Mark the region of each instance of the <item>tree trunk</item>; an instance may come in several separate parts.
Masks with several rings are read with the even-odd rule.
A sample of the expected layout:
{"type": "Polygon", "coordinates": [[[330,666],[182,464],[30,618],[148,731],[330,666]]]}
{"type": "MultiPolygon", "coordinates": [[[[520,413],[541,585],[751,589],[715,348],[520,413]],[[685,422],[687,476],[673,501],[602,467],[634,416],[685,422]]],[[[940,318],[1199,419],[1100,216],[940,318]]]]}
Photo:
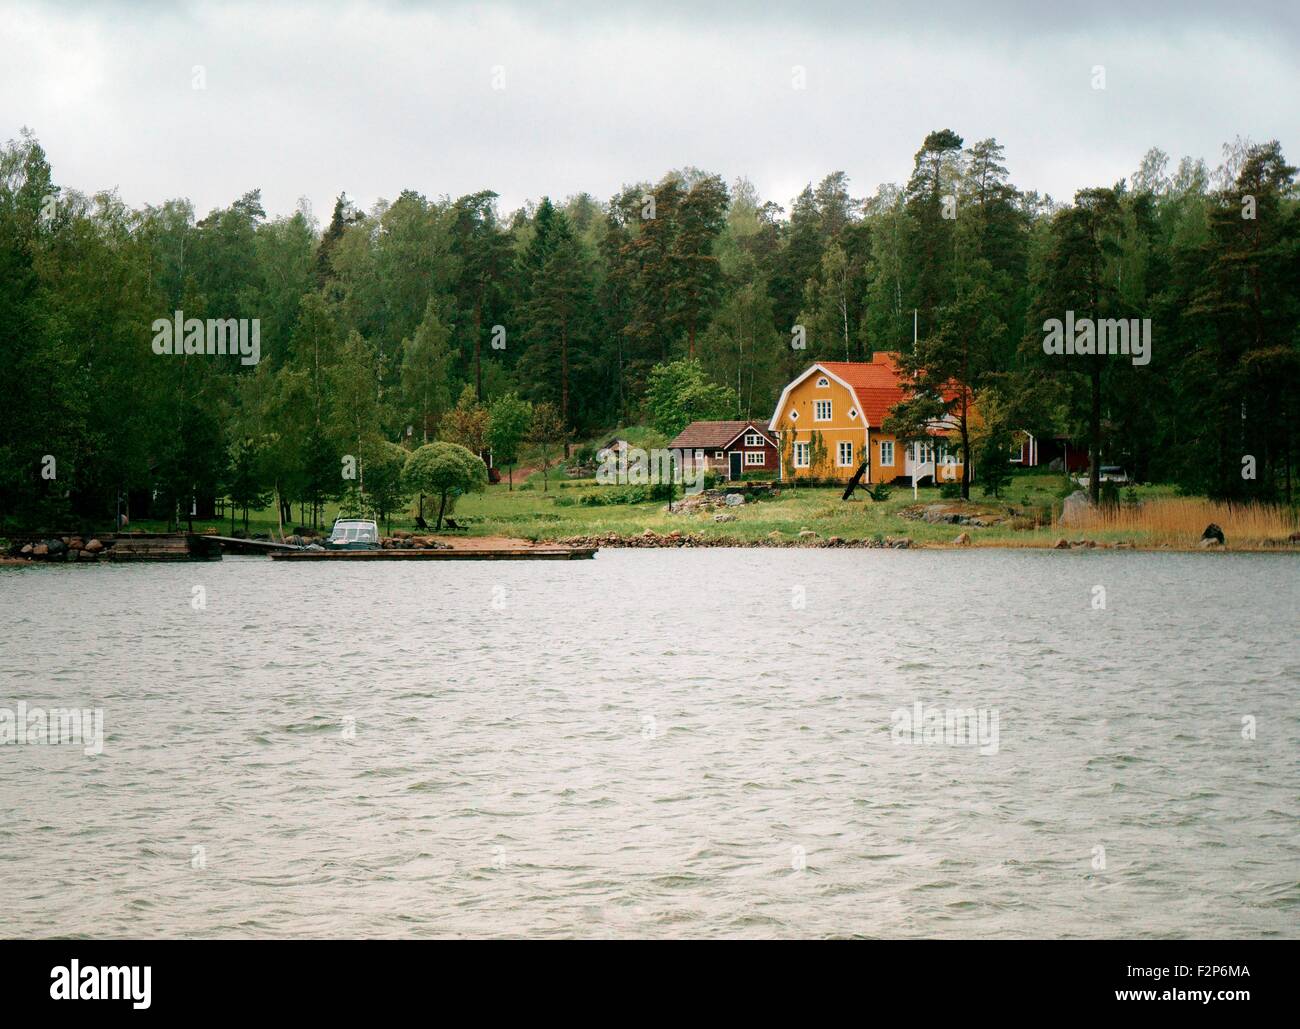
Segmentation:
{"type": "Polygon", "coordinates": [[[960,422],[963,472],[962,473],[962,499],[968,502],[970,498],[970,457],[969,434],[967,414],[963,406],[963,411],[960,422]]]}
{"type": "Polygon", "coordinates": [[[1090,464],[1089,495],[1090,503],[1095,506],[1099,504],[1100,474],[1101,423],[1101,364],[1094,359],[1094,364],[1091,376],[1090,439],[1090,464]]]}
{"type": "Polygon", "coordinates": [[[436,526],[436,531],[441,531],[443,520],[447,497],[447,492],[442,492],[441,497],[436,526]]]}
{"type": "Polygon", "coordinates": [[[569,377],[567,335],[567,324],[562,323],[560,344],[561,350],[561,422],[567,428],[569,424],[569,377]]]}
{"type": "Polygon", "coordinates": [[[476,381],[476,392],[477,400],[482,404],[483,398],[481,359],[481,318],[482,298],[481,293],[475,307],[474,357],[476,381]]]}

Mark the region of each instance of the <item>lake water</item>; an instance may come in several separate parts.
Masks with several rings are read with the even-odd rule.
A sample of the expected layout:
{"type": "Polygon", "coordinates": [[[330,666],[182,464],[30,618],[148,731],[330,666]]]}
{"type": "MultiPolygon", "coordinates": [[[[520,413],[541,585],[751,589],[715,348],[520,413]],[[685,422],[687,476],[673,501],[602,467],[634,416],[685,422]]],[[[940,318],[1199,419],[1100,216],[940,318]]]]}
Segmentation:
{"type": "Polygon", "coordinates": [[[205,564],[0,569],[0,706],[103,708],[105,738],[100,755],[74,745],[0,745],[0,936],[829,936],[1300,936],[1300,842],[1297,831],[1300,562],[1286,555],[991,551],[753,550],[602,551],[593,562],[276,563],[252,557],[205,564]],[[974,708],[983,738],[909,731],[900,718],[974,708]]]}

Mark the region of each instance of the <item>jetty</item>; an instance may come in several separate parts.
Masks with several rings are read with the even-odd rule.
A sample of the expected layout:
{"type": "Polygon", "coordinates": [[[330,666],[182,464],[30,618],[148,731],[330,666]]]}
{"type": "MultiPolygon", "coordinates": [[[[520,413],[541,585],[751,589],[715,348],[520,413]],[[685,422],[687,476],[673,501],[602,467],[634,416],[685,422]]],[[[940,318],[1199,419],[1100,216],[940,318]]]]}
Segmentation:
{"type": "Polygon", "coordinates": [[[277,541],[181,532],[165,533],[129,532],[102,534],[96,537],[72,533],[25,536],[14,540],[9,551],[13,558],[42,562],[76,561],[94,563],[206,561],[222,560],[223,553],[266,556],[278,561],[494,560],[575,560],[592,558],[599,547],[594,543],[534,543],[528,540],[503,537],[422,538],[419,545],[412,545],[408,539],[385,540],[382,548],[371,550],[330,550],[277,541]]]}
{"type": "Polygon", "coordinates": [[[543,546],[503,546],[481,547],[455,547],[435,549],[384,549],[369,551],[339,551],[305,550],[275,551],[269,554],[274,561],[379,561],[394,560],[415,561],[426,560],[576,560],[593,558],[597,547],[543,546]]]}

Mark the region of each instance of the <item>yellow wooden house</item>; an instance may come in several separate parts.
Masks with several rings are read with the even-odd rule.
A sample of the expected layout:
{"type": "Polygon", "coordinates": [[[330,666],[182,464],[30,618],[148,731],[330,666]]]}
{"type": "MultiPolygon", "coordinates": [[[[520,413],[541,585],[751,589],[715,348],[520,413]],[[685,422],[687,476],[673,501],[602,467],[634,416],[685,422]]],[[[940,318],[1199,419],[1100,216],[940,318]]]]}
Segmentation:
{"type": "Polygon", "coordinates": [[[813,478],[848,481],[867,455],[869,464],[863,483],[887,483],[901,477],[961,482],[960,449],[948,441],[953,427],[939,424],[933,429],[933,442],[901,444],[881,427],[891,407],[905,398],[896,353],[876,352],[870,362],[818,362],[807,369],[784,388],[768,427],[777,434],[781,479],[813,478]]]}

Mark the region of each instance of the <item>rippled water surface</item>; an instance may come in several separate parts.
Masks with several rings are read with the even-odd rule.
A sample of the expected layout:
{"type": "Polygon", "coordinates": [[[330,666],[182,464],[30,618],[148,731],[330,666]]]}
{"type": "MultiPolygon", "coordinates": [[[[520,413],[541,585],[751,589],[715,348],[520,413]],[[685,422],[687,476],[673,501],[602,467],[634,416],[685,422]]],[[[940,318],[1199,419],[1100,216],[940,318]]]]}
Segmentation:
{"type": "Polygon", "coordinates": [[[205,564],[0,569],[0,705],[103,707],[107,739],[98,757],[73,746],[0,746],[0,935],[353,936],[1300,936],[1300,843],[1297,838],[1300,563],[1287,555],[719,550],[601,552],[593,562],[282,564],[252,557],[205,564]],[[917,704],[998,712],[997,754],[968,745],[894,743],[891,714],[917,704]],[[1093,610],[1094,586],[1105,587],[1106,610],[1093,610]],[[207,609],[190,604],[201,584],[207,609]]]}

